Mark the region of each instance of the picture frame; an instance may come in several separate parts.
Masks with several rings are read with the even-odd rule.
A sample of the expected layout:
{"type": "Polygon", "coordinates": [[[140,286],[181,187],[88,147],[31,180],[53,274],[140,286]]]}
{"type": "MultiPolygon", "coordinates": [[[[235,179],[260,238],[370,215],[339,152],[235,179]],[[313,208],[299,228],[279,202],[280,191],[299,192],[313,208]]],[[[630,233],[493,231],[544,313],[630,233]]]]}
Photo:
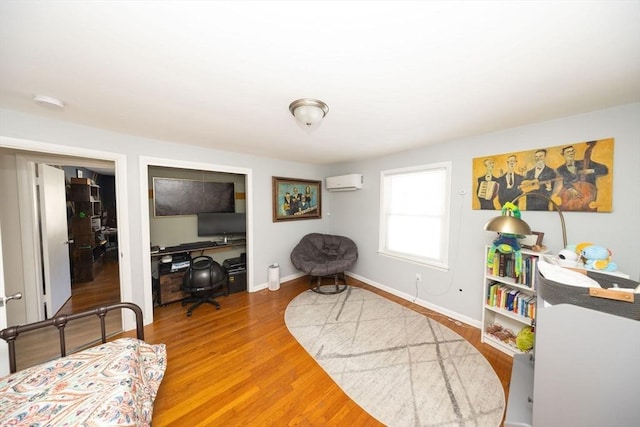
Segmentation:
{"type": "Polygon", "coordinates": [[[76,169],[76,177],[79,178],[83,178],[83,170],[81,169],[76,169]]]}
{"type": "Polygon", "coordinates": [[[309,219],[320,219],[322,216],[322,208],[321,204],[322,188],[321,181],[294,178],[278,177],[272,177],[273,215],[273,222],[309,219]]]}
{"type": "Polygon", "coordinates": [[[562,145],[544,146],[522,151],[506,152],[473,158],[471,171],[472,209],[491,210],[501,210],[505,203],[518,199],[518,208],[522,211],[553,211],[551,204],[542,197],[537,197],[533,194],[553,199],[559,206],[562,212],[573,211],[600,213],[613,211],[614,137],[604,139],[579,142],[566,142],[562,145]],[[568,165],[570,160],[579,168],[571,171],[568,165]]]}
{"type": "Polygon", "coordinates": [[[542,232],[532,231],[532,234],[519,239],[519,243],[521,247],[526,249],[533,250],[534,246],[541,246],[543,241],[544,233],[542,232]]]}

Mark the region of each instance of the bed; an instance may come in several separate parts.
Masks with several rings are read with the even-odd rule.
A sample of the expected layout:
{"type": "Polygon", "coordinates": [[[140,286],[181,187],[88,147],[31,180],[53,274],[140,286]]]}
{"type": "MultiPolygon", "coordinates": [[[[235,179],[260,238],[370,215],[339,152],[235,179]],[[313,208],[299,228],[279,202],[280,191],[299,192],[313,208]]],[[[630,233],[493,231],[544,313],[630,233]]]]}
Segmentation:
{"type": "Polygon", "coordinates": [[[141,310],[137,305],[129,303],[120,303],[81,313],[60,316],[40,322],[8,328],[0,331],[0,337],[8,343],[11,374],[0,379],[0,420],[3,425],[50,426],[76,425],[147,426],[151,425],[154,401],[166,368],[166,348],[164,344],[151,345],[145,342],[141,310]],[[56,327],[60,332],[60,358],[15,372],[15,341],[20,333],[45,327],[56,327]],[[101,321],[101,344],[67,355],[65,342],[64,329],[68,322],[84,318],[93,315],[99,316],[101,321]],[[116,309],[130,309],[136,314],[137,338],[121,338],[110,342],[106,341],[104,318],[107,312],[116,309]]]}

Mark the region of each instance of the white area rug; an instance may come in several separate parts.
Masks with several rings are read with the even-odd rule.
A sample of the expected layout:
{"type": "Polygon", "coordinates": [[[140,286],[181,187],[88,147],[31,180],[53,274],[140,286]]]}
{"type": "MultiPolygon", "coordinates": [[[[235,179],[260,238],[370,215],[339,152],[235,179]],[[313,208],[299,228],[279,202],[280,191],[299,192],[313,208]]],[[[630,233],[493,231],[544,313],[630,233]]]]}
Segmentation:
{"type": "Polygon", "coordinates": [[[502,420],[505,404],[503,388],[497,376],[488,362],[473,346],[453,331],[432,319],[364,289],[349,287],[345,292],[335,295],[322,295],[308,290],[296,297],[288,306],[285,313],[285,322],[291,333],[345,392],[366,411],[381,422],[389,426],[499,426],[502,420]]]}

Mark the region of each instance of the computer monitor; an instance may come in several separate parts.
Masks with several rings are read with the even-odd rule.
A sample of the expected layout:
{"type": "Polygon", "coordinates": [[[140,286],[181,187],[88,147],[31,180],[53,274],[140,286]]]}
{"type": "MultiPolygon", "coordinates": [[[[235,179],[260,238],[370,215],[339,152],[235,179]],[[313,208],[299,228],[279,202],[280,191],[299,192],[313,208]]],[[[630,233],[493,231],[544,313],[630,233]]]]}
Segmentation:
{"type": "Polygon", "coordinates": [[[197,219],[198,237],[230,235],[242,235],[246,234],[246,217],[245,213],[208,213],[202,212],[197,214],[197,219]]]}

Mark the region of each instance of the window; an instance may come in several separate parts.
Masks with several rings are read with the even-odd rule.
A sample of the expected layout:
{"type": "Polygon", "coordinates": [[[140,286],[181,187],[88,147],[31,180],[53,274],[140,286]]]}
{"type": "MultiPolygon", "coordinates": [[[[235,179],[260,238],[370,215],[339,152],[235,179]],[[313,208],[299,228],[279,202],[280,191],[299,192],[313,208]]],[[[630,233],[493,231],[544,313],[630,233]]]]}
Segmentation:
{"type": "Polygon", "coordinates": [[[442,268],[448,268],[449,206],[451,162],[433,164],[385,171],[381,171],[381,195],[379,253],[385,255],[442,268]]]}

